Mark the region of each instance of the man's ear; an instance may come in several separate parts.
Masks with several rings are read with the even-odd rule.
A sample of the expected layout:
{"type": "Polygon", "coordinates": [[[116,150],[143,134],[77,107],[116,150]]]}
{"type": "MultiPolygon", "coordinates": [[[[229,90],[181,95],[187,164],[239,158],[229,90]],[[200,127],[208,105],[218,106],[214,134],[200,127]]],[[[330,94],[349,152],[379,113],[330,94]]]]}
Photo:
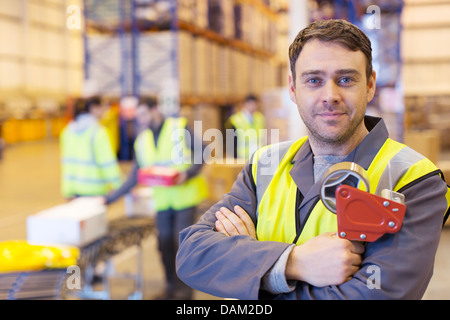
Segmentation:
{"type": "Polygon", "coordinates": [[[367,89],[368,87],[367,103],[371,102],[374,97],[376,89],[376,72],[374,71],[372,71],[372,75],[371,76],[368,80],[367,89]]]}
{"type": "Polygon", "coordinates": [[[291,100],[295,103],[296,103],[296,90],[294,80],[292,76],[293,75],[289,75],[289,95],[291,100]]]}

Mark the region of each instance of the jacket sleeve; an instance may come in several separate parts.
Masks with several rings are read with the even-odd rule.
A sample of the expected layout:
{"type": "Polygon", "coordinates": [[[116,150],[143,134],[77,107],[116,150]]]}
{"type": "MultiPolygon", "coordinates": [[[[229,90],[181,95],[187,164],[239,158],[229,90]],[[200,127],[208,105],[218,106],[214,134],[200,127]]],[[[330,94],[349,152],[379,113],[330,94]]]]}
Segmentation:
{"type": "Polygon", "coordinates": [[[285,243],[264,241],[258,241],[248,236],[236,236],[228,237],[215,230],[214,225],[216,220],[215,213],[223,206],[231,210],[236,205],[240,205],[256,222],[256,203],[255,188],[251,174],[251,165],[247,163],[234,184],[230,193],[224,195],[222,200],[211,207],[200,219],[198,223],[183,230],[180,234],[180,244],[177,256],[177,272],[180,279],[190,286],[201,291],[221,297],[244,299],[258,299],[260,290],[261,280],[267,272],[275,263],[289,245],[285,243]]]}
{"type": "Polygon", "coordinates": [[[116,189],[109,193],[106,197],[106,204],[108,205],[116,201],[126,194],[130,192],[138,183],[138,178],[137,178],[139,167],[136,159],[134,158],[132,167],[125,182],[117,189],[116,189]]]}
{"type": "Polygon", "coordinates": [[[402,192],[405,196],[407,209],[401,230],[395,234],[387,234],[375,242],[367,244],[361,268],[352,279],[339,286],[315,287],[303,282],[297,282],[297,289],[293,292],[274,296],[266,295],[265,298],[278,299],[299,299],[303,300],[320,299],[409,299],[421,299],[425,292],[432,275],[435,256],[439,243],[444,215],[447,207],[445,196],[447,189],[446,183],[438,175],[434,175],[406,188],[402,192]]]}

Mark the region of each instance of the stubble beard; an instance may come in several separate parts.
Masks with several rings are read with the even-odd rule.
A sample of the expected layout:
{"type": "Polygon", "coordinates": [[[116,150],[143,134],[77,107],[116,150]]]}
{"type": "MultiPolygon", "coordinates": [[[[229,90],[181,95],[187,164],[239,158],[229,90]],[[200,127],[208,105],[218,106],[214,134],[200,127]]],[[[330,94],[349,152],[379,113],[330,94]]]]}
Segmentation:
{"type": "Polygon", "coordinates": [[[350,122],[348,127],[344,127],[343,130],[332,135],[329,135],[325,133],[322,133],[323,129],[311,122],[306,121],[302,118],[308,131],[310,139],[313,139],[316,144],[325,147],[339,147],[346,144],[354,135],[364,120],[364,113],[362,115],[354,119],[350,122]]]}

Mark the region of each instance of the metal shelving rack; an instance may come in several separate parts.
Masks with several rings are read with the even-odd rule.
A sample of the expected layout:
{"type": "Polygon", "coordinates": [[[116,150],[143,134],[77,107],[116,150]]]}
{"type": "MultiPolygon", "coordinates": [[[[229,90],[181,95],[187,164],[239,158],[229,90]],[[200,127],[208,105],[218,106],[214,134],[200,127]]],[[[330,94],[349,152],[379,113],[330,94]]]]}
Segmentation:
{"type": "Polygon", "coordinates": [[[377,73],[377,87],[376,96],[369,105],[371,111],[377,114],[381,114],[385,120],[392,137],[403,142],[404,124],[404,109],[401,101],[403,98],[401,71],[402,73],[402,61],[400,49],[402,28],[401,19],[401,13],[403,9],[403,0],[365,0],[361,1],[347,0],[334,0],[334,6],[335,10],[334,17],[339,18],[346,19],[361,28],[371,39],[373,52],[373,63],[374,69],[377,73]],[[379,26],[373,24],[368,21],[372,18],[377,18],[375,14],[379,14],[379,26]],[[369,10],[373,4],[378,12],[369,10]]]}
{"type": "Polygon", "coordinates": [[[134,0],[131,6],[132,15],[131,38],[133,50],[133,95],[138,96],[144,92],[156,92],[161,90],[161,83],[156,79],[149,77],[148,75],[170,65],[169,72],[169,78],[174,79],[178,79],[178,44],[175,32],[171,35],[169,43],[165,43],[156,37],[145,36],[153,32],[166,31],[174,32],[179,30],[176,16],[177,10],[177,0],[170,0],[169,20],[161,23],[154,23],[144,22],[143,26],[136,17],[136,11],[140,5],[134,0]],[[151,50],[165,53],[160,56],[148,64],[144,65],[145,57],[145,53],[150,53],[151,50]],[[144,50],[149,48],[150,51],[144,50]]]}
{"type": "MultiPolygon", "coordinates": [[[[84,35],[85,49],[85,79],[95,78],[98,82],[96,75],[103,73],[108,76],[106,81],[98,84],[100,93],[124,96],[130,95],[139,96],[142,92],[159,89],[160,81],[149,80],[148,75],[169,64],[174,64],[169,75],[173,78],[178,78],[178,72],[179,50],[176,36],[177,32],[184,31],[195,37],[201,37],[255,57],[270,59],[275,56],[274,52],[256,47],[245,41],[234,37],[226,37],[211,29],[198,27],[192,23],[181,20],[177,17],[178,0],[160,0],[170,6],[170,15],[163,21],[151,21],[138,18],[137,10],[158,2],[154,0],[84,0],[84,7],[85,29],[84,35]],[[162,51],[167,53],[147,65],[142,62],[148,57],[143,57],[143,49],[151,47],[155,54],[162,51]],[[174,32],[169,45],[160,41],[155,37],[150,36],[165,31],[174,32]],[[119,58],[115,61],[111,61],[113,57],[119,58]],[[120,67],[116,64],[120,60],[120,67]],[[117,49],[121,51],[117,55],[117,49]]],[[[276,14],[261,0],[242,0],[237,3],[250,4],[272,19],[276,19],[276,14]]]]}
{"type": "Polygon", "coordinates": [[[118,96],[138,95],[134,71],[138,70],[136,56],[137,49],[135,45],[137,35],[134,26],[134,15],[135,1],[125,0],[119,0],[115,1],[107,0],[84,0],[84,11],[85,31],[83,35],[85,47],[85,80],[95,80],[99,94],[118,96]]]}
{"type": "MultiPolygon", "coordinates": [[[[136,11],[144,4],[137,0],[84,0],[84,11],[85,31],[83,35],[85,48],[85,80],[95,87],[94,91],[101,95],[120,99],[127,96],[139,97],[150,92],[154,94],[161,90],[161,84],[148,76],[159,69],[168,70],[164,66],[172,65],[177,63],[177,45],[176,41],[165,47],[156,39],[144,36],[144,32],[161,31],[161,27],[156,24],[142,24],[137,17],[136,11]],[[141,47],[150,48],[156,53],[163,52],[159,58],[142,66],[142,62],[146,60],[141,47]]],[[[120,137],[121,143],[119,153],[119,158],[125,160],[132,159],[132,142],[134,138],[134,120],[120,118],[120,137]]],[[[175,15],[177,0],[169,0],[171,15],[168,31],[177,31],[175,15]]],[[[177,67],[173,66],[170,77],[177,79],[177,67]]]]}
{"type": "MultiPolygon", "coordinates": [[[[196,94],[182,94],[179,89],[184,87],[180,80],[180,55],[185,54],[179,46],[181,32],[194,39],[201,39],[243,54],[249,58],[264,59],[272,59],[275,55],[271,48],[265,49],[235,36],[226,36],[208,26],[201,27],[192,21],[185,21],[179,17],[179,0],[83,0],[85,28],[84,36],[85,52],[85,79],[96,82],[97,92],[102,95],[118,98],[129,96],[139,97],[145,95],[156,94],[164,97],[159,101],[168,101],[166,110],[176,112],[176,108],[170,109],[170,105],[195,105],[199,103],[207,103],[222,105],[239,102],[244,96],[243,92],[219,96],[196,94]],[[165,9],[162,14],[148,16],[146,10],[152,11],[155,5],[163,5],[165,9]]],[[[232,3],[251,8],[272,21],[277,20],[277,15],[263,0],[240,0],[232,3]]],[[[132,151],[129,130],[122,127],[121,148],[126,150],[118,153],[120,158],[129,159],[132,151]]],[[[216,3],[212,0],[204,0],[208,3],[216,3]]],[[[123,127],[128,126],[122,122],[123,127]]]]}
{"type": "Polygon", "coordinates": [[[382,65],[386,71],[386,76],[378,77],[377,82],[378,86],[384,87],[386,86],[393,87],[399,84],[400,78],[400,69],[401,61],[400,48],[401,26],[400,17],[403,7],[403,0],[380,0],[376,1],[370,0],[357,1],[351,0],[334,0],[335,14],[335,18],[341,18],[346,19],[361,28],[371,39],[374,49],[374,60],[373,62],[375,67],[382,65]],[[376,5],[380,10],[380,17],[381,27],[378,29],[370,29],[365,24],[366,15],[371,15],[367,11],[371,5],[376,5]]]}

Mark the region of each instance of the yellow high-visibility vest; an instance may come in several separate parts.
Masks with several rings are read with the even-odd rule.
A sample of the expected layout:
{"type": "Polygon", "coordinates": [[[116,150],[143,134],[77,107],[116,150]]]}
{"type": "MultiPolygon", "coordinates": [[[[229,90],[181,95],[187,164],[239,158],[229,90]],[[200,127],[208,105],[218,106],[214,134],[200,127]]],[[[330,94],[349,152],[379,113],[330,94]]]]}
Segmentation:
{"type": "MultiPolygon", "coordinates": [[[[297,186],[289,173],[293,165],[292,161],[297,152],[306,141],[308,137],[304,137],[295,142],[284,142],[277,145],[264,147],[256,152],[253,158],[252,172],[257,191],[257,238],[262,241],[276,241],[300,245],[312,238],[324,233],[337,231],[337,215],[328,210],[318,198],[300,234],[297,234],[295,219],[297,212],[296,204],[297,186]],[[274,164],[265,157],[273,155],[277,151],[281,160],[274,164]]],[[[380,195],[382,189],[389,189],[389,174],[387,168],[389,161],[391,166],[391,171],[396,175],[392,179],[395,192],[408,184],[430,173],[439,170],[431,161],[410,148],[391,139],[387,139],[367,170],[371,193],[380,195]]],[[[448,187],[447,198],[447,213],[450,203],[450,190],[448,187]]]]}
{"type": "Polygon", "coordinates": [[[98,196],[108,194],[111,190],[119,188],[122,181],[120,168],[115,154],[112,149],[108,134],[105,128],[99,124],[95,124],[80,133],[70,129],[70,124],[63,129],[60,138],[61,166],[61,192],[66,198],[70,198],[74,196],[98,196]]]}
{"type": "MultiPolygon", "coordinates": [[[[134,147],[137,161],[140,168],[142,168],[156,165],[174,168],[180,172],[188,171],[192,164],[191,149],[187,147],[185,139],[185,131],[187,120],[184,118],[167,118],[164,123],[159,136],[157,146],[155,146],[154,136],[152,131],[148,129],[140,133],[135,141],[134,147]]],[[[207,187],[205,179],[202,175],[198,175],[189,179],[181,185],[169,186],[157,186],[153,187],[156,210],[161,211],[171,208],[175,210],[180,210],[198,205],[207,198],[207,187]]]]}
{"type": "Polygon", "coordinates": [[[259,112],[253,112],[253,123],[250,122],[243,112],[238,112],[230,117],[230,123],[236,128],[237,144],[237,154],[238,158],[246,159],[247,160],[258,148],[263,147],[263,142],[259,140],[261,140],[261,130],[265,128],[265,119],[263,115],[259,112]]]}

